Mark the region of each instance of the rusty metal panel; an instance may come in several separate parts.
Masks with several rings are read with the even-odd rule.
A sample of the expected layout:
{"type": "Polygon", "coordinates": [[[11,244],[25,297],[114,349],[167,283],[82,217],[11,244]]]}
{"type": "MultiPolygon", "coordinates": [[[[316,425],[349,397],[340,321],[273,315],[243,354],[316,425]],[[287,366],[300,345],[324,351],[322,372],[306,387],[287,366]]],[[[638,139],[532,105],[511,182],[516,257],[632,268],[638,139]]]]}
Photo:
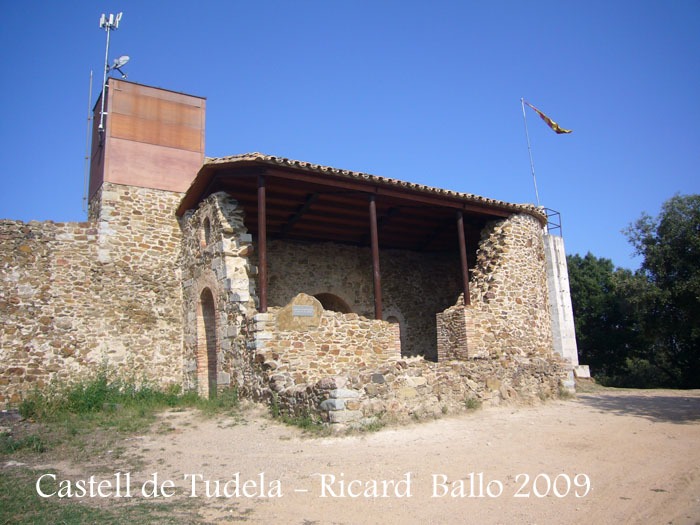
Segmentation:
{"type": "Polygon", "coordinates": [[[110,147],[110,162],[107,180],[114,183],[179,192],[185,192],[191,183],[202,164],[202,155],[197,152],[119,139],[112,139],[110,147]]]}
{"type": "Polygon", "coordinates": [[[113,113],[110,117],[110,132],[111,138],[122,139],[164,146],[192,151],[201,151],[202,133],[200,129],[154,120],[149,120],[113,113]]]}
{"type": "Polygon", "coordinates": [[[159,99],[198,106],[202,105],[205,101],[204,98],[160,88],[148,86],[118,79],[110,78],[110,89],[114,92],[129,93],[138,96],[153,96],[159,99]]]}
{"type": "Polygon", "coordinates": [[[132,93],[120,93],[115,97],[112,109],[113,114],[129,115],[135,118],[161,122],[201,129],[203,124],[201,105],[195,106],[188,104],[159,99],[152,96],[137,96],[132,93]]]}
{"type": "MultiPolygon", "coordinates": [[[[109,79],[106,103],[105,131],[102,136],[94,129],[89,193],[92,197],[104,181],[121,184],[180,192],[184,192],[189,186],[204,161],[205,132],[204,134],[206,99],[116,79],[109,79]]],[[[99,100],[95,117],[99,122],[99,100]]]]}

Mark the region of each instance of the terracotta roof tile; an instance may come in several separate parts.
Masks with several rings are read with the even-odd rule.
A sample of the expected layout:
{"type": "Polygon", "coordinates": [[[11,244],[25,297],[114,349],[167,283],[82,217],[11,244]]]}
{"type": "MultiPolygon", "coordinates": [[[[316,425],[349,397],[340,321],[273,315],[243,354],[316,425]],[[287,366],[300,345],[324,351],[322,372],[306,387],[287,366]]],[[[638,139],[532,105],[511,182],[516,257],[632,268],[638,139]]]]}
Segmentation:
{"type": "Polygon", "coordinates": [[[468,193],[463,193],[395,179],[382,177],[365,173],[341,169],[272,155],[268,155],[258,152],[252,152],[225,157],[205,158],[204,167],[225,164],[234,164],[240,162],[254,162],[262,164],[303,170],[309,172],[326,174],[335,177],[369,181],[378,184],[406,189],[423,193],[449,197],[522,213],[526,213],[534,216],[544,224],[547,220],[545,212],[531,204],[517,204],[484,197],[468,193]]]}

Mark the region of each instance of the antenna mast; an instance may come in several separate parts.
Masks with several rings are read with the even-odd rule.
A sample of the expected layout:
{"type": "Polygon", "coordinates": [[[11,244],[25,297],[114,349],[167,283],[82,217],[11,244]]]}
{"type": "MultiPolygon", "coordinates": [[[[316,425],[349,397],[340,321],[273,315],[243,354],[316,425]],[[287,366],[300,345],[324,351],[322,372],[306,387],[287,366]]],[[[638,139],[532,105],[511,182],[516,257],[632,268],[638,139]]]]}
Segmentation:
{"type": "Polygon", "coordinates": [[[106,30],[106,46],[103,79],[101,102],[100,120],[98,129],[101,134],[104,133],[105,99],[107,84],[107,77],[110,70],[111,70],[108,59],[109,53],[110,31],[118,29],[119,23],[124,13],[120,12],[116,16],[110,13],[108,17],[104,14],[101,15],[100,20],[100,27],[106,30]]]}
{"type": "Polygon", "coordinates": [[[88,98],[87,119],[86,142],[85,164],[84,169],[84,182],[83,205],[83,211],[87,212],[88,179],[90,156],[90,139],[92,115],[92,104],[93,74],[93,70],[90,71],[89,92],[88,98]]]}

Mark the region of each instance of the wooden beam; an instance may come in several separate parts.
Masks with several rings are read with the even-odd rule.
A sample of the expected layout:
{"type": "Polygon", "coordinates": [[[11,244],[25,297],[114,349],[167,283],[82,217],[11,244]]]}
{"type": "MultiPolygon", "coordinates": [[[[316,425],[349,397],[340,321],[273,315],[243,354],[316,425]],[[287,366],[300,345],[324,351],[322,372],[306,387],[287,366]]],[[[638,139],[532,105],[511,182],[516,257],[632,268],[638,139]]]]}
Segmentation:
{"type": "Polygon", "coordinates": [[[379,256],[378,237],[376,203],[376,195],[370,195],[369,202],[370,224],[371,249],[372,255],[373,276],[374,290],[375,319],[382,320],[382,301],[381,280],[379,256]]]}
{"type": "Polygon", "coordinates": [[[424,237],[421,243],[419,243],[418,251],[425,251],[439,238],[442,233],[448,226],[452,224],[453,219],[454,218],[450,217],[444,220],[434,229],[431,232],[428,236],[424,237]]]}
{"type": "Polygon", "coordinates": [[[393,188],[389,186],[380,185],[376,182],[359,180],[350,177],[344,178],[333,176],[283,170],[278,168],[270,168],[267,173],[271,176],[282,179],[286,179],[340,189],[374,194],[401,200],[425,204],[437,207],[459,209],[489,216],[506,217],[521,211],[517,210],[506,209],[496,204],[491,204],[465,201],[464,197],[444,195],[408,187],[404,188],[393,188]]]}
{"type": "Polygon", "coordinates": [[[259,311],[263,313],[267,312],[267,237],[266,194],[266,185],[265,176],[259,174],[258,179],[258,274],[259,290],[258,294],[259,298],[259,311]]]}
{"type": "Polygon", "coordinates": [[[302,204],[296,212],[282,228],[279,235],[280,238],[284,238],[288,233],[310,208],[319,197],[319,193],[308,194],[303,206],[302,204]]]}

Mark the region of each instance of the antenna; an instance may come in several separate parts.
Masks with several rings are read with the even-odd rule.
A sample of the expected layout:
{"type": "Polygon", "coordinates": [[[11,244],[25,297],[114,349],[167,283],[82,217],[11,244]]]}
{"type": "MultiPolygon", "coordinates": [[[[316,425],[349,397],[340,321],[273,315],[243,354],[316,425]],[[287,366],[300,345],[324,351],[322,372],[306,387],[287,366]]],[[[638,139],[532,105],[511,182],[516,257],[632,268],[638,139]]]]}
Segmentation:
{"type": "Polygon", "coordinates": [[[124,55],[114,60],[113,66],[109,66],[108,57],[109,53],[110,35],[111,31],[118,29],[123,13],[121,12],[116,15],[112,14],[106,15],[102,14],[100,18],[99,27],[106,30],[106,44],[101,102],[100,119],[98,130],[101,135],[104,131],[105,101],[108,74],[113,70],[117,70],[122,74],[122,78],[126,78],[126,74],[121,69],[129,60],[129,56],[124,55]]]}

